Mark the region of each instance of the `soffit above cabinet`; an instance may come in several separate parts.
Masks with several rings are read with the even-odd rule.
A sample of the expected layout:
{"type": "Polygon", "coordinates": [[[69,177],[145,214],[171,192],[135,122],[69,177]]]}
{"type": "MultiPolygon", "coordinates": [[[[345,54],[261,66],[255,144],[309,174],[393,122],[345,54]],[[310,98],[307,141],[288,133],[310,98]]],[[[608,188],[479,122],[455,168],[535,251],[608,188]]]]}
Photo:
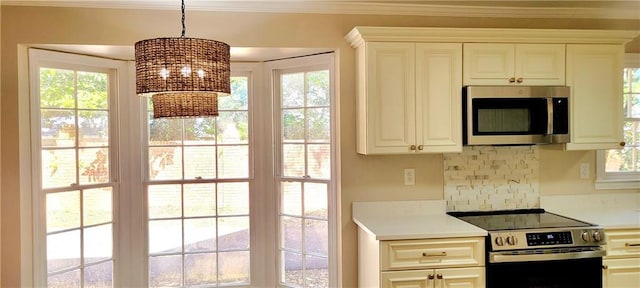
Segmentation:
{"type": "Polygon", "coordinates": [[[352,47],[359,47],[366,42],[433,42],[492,43],[528,43],[599,44],[624,44],[639,35],[640,31],[616,30],[578,30],[556,29],[514,29],[492,28],[450,28],[428,27],[387,27],[365,26],[355,26],[345,37],[352,47]]]}

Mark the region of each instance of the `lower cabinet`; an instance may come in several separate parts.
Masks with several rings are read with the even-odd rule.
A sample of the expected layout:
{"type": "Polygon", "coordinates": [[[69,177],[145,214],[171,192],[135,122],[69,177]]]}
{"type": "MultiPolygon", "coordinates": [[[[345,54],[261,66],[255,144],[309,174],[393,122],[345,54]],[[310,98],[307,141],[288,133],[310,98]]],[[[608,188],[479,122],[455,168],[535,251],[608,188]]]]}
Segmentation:
{"type": "Polygon", "coordinates": [[[607,253],[603,261],[603,288],[633,288],[640,287],[640,229],[608,229],[604,231],[607,239],[606,249],[607,253]]]}
{"type": "Polygon", "coordinates": [[[403,288],[407,287],[424,288],[443,288],[447,287],[468,288],[485,287],[485,271],[484,267],[472,267],[468,268],[448,268],[420,270],[381,272],[381,287],[386,288],[403,288]]]}
{"type": "Polygon", "coordinates": [[[387,288],[428,288],[437,288],[451,287],[462,288],[485,288],[485,248],[484,237],[466,237],[399,240],[376,240],[374,236],[358,227],[358,275],[359,287],[370,288],[382,287],[387,288]]]}
{"type": "Polygon", "coordinates": [[[627,288],[640,287],[640,257],[636,258],[620,259],[605,259],[603,262],[603,288],[627,288]]]}

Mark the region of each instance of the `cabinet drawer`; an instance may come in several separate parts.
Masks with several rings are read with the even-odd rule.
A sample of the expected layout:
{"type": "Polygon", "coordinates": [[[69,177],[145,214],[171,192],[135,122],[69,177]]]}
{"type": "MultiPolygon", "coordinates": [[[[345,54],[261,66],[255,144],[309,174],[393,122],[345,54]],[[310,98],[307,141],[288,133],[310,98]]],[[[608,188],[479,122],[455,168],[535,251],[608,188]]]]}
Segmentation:
{"type": "Polygon", "coordinates": [[[420,268],[449,267],[484,266],[484,238],[480,237],[475,237],[471,238],[443,239],[413,240],[389,241],[381,241],[380,250],[381,270],[390,270],[420,268]]]}
{"type": "Polygon", "coordinates": [[[606,250],[607,254],[606,258],[635,257],[640,257],[640,229],[619,229],[614,230],[605,230],[606,240],[606,250]]]}

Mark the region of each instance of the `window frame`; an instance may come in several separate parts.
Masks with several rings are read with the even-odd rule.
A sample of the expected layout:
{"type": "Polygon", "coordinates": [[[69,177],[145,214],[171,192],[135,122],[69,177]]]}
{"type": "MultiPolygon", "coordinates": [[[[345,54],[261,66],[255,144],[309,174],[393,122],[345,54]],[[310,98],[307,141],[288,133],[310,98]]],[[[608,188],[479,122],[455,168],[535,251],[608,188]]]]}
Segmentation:
{"type": "MultiPolygon", "coordinates": [[[[40,67],[47,67],[91,71],[106,70],[110,80],[109,88],[110,94],[109,118],[110,178],[108,183],[113,187],[112,194],[112,226],[113,246],[112,258],[114,262],[112,278],[114,286],[120,286],[122,282],[122,272],[127,270],[126,265],[116,266],[115,262],[121,260],[122,251],[130,240],[122,238],[127,237],[126,233],[121,233],[118,224],[125,219],[119,214],[124,209],[119,208],[126,198],[123,194],[131,179],[122,172],[120,163],[124,156],[121,152],[129,140],[126,129],[119,118],[121,110],[129,106],[136,106],[118,95],[126,95],[130,87],[128,66],[126,61],[109,59],[31,48],[27,48],[24,55],[29,62],[27,75],[29,90],[28,103],[20,102],[19,111],[27,114],[28,122],[19,128],[21,143],[29,143],[30,150],[28,159],[20,165],[29,170],[28,174],[20,174],[29,177],[28,191],[24,191],[30,199],[27,211],[32,216],[26,218],[33,222],[29,232],[23,234],[23,239],[28,233],[31,238],[30,245],[26,245],[33,253],[31,261],[32,270],[26,272],[32,275],[31,284],[36,287],[47,287],[46,218],[46,198],[47,194],[42,187],[41,178],[41,155],[33,151],[41,151],[39,88],[39,74],[40,67]]],[[[60,190],[58,187],[48,190],[60,190]]]]}
{"type": "MultiPolygon", "coordinates": [[[[596,177],[595,186],[596,190],[611,189],[636,189],[640,188],[640,172],[606,172],[605,168],[606,164],[606,150],[597,150],[596,157],[596,177]]],[[[640,68],[640,54],[632,54],[628,53],[624,55],[623,68],[640,68]]]]}
{"type": "MultiPolygon", "coordinates": [[[[278,252],[278,202],[274,174],[275,168],[273,126],[272,70],[285,67],[307,65],[321,59],[329,66],[332,91],[331,115],[332,121],[331,188],[333,192],[329,196],[329,251],[330,287],[337,287],[340,282],[340,229],[339,174],[339,101],[336,85],[338,63],[335,59],[335,52],[324,55],[315,55],[292,59],[252,63],[232,63],[232,69],[237,72],[252,73],[251,86],[253,91],[249,125],[253,125],[253,136],[249,144],[254,166],[249,178],[258,189],[250,188],[250,215],[261,215],[261,217],[250,217],[251,285],[255,287],[279,286],[277,258],[278,252]]],[[[146,101],[135,94],[135,67],[133,61],[109,59],[56,51],[37,49],[51,61],[77,63],[84,66],[97,65],[114,69],[116,76],[117,106],[112,108],[117,115],[116,123],[111,125],[112,137],[110,146],[118,152],[111,158],[117,162],[111,172],[118,182],[113,201],[114,210],[113,219],[113,257],[118,262],[113,269],[113,286],[143,287],[148,284],[147,260],[146,193],[143,193],[146,167],[144,154],[146,147],[144,120],[147,116],[143,111],[146,101]],[[122,255],[131,255],[123,259],[122,255]]],[[[46,224],[44,203],[36,192],[40,189],[32,184],[40,172],[39,156],[32,152],[40,150],[39,117],[33,116],[31,93],[35,90],[29,73],[39,60],[30,58],[30,50],[35,48],[25,45],[18,46],[19,101],[18,122],[19,145],[27,149],[20,149],[20,186],[21,268],[21,281],[25,286],[44,287],[47,282],[46,265],[46,234],[42,234],[42,227],[46,224]],[[31,127],[35,119],[38,128],[31,127]]]]}
{"type": "MultiPolygon", "coordinates": [[[[339,219],[341,210],[339,184],[340,167],[339,136],[339,98],[337,92],[337,80],[335,52],[275,61],[267,63],[265,75],[270,75],[269,83],[272,103],[270,112],[273,118],[272,136],[280,136],[282,132],[280,117],[281,109],[278,98],[280,97],[279,84],[274,82],[280,80],[281,72],[294,72],[311,71],[319,68],[329,70],[330,110],[330,125],[331,129],[330,140],[330,147],[331,175],[329,180],[321,179],[317,181],[304,179],[296,179],[303,183],[327,183],[328,189],[328,248],[329,278],[328,287],[338,287],[341,282],[340,265],[341,246],[339,240],[341,236],[341,231],[339,227],[339,219]]],[[[281,204],[281,197],[279,188],[280,182],[289,178],[281,175],[281,149],[283,142],[281,137],[272,140],[273,146],[273,195],[275,202],[275,224],[277,228],[275,232],[276,242],[274,248],[277,265],[275,283],[280,287],[289,287],[280,282],[282,278],[280,267],[282,259],[280,255],[281,227],[280,222],[281,204]]]]}

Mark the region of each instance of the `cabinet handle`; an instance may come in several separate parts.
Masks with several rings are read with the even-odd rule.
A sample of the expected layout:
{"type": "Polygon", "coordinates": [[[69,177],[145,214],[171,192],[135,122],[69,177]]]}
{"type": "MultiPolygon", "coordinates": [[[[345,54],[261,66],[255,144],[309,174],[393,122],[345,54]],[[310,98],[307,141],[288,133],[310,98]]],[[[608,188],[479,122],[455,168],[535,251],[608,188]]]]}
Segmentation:
{"type": "Polygon", "coordinates": [[[429,280],[433,280],[434,279],[434,275],[430,274],[429,273],[428,278],[429,280]]]}
{"type": "Polygon", "coordinates": [[[518,83],[522,83],[523,82],[523,78],[517,78],[516,82],[518,83]]]}
{"type": "Polygon", "coordinates": [[[515,78],[513,77],[508,79],[509,83],[514,83],[515,82],[515,78]]]}
{"type": "Polygon", "coordinates": [[[418,145],[417,149],[421,151],[423,150],[423,145],[418,145]]]}
{"type": "Polygon", "coordinates": [[[445,251],[438,253],[431,253],[423,252],[422,255],[424,257],[445,257],[447,256],[447,252],[443,252],[445,251]]]}
{"type": "Polygon", "coordinates": [[[411,145],[410,148],[411,151],[415,151],[416,149],[416,145],[411,145]]]}
{"type": "Polygon", "coordinates": [[[625,243],[625,247],[640,247],[640,243],[625,243]]]}
{"type": "Polygon", "coordinates": [[[619,143],[620,148],[621,147],[623,147],[627,144],[624,142],[625,141],[619,143]]]}
{"type": "Polygon", "coordinates": [[[608,265],[602,265],[602,269],[605,270],[607,270],[608,269],[608,265]]]}
{"type": "Polygon", "coordinates": [[[439,279],[443,279],[443,275],[441,274],[437,274],[436,278],[439,279]]]}

